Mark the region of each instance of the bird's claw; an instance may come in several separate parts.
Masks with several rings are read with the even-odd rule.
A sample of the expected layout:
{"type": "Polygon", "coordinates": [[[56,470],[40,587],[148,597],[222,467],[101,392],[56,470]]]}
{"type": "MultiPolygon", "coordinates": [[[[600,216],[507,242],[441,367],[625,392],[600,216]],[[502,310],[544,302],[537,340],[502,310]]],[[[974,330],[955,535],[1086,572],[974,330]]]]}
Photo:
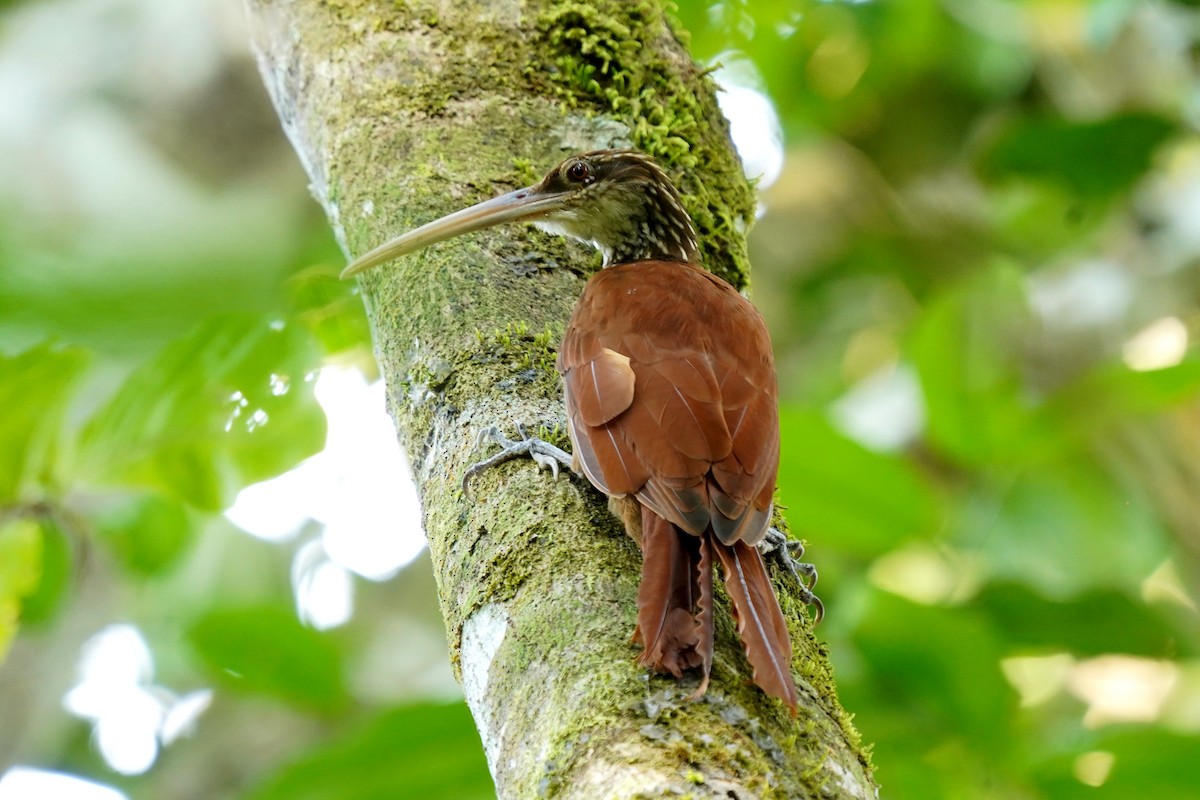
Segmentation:
{"type": "Polygon", "coordinates": [[[814,626],[822,620],[825,612],[823,603],[813,590],[818,580],[817,568],[813,564],[797,561],[804,555],[804,546],[800,541],[788,539],[784,533],[770,526],[764,539],[759,545],[760,550],[764,555],[772,557],[794,578],[800,587],[799,594],[801,601],[814,607],[814,626]]]}
{"type": "Polygon", "coordinates": [[[497,427],[493,426],[480,432],[477,441],[477,446],[489,440],[498,444],[503,448],[500,452],[469,467],[462,477],[462,488],[464,496],[470,497],[469,482],[472,477],[492,467],[521,456],[527,456],[533,459],[541,469],[549,469],[556,480],[561,466],[571,470],[572,459],[569,454],[557,447],[538,438],[526,435],[524,427],[518,424],[518,431],[522,439],[517,441],[510,440],[497,427]]]}
{"type": "Polygon", "coordinates": [[[553,456],[531,449],[529,454],[536,463],[543,469],[548,469],[552,472],[553,479],[557,480],[559,472],[559,461],[553,456]]]}

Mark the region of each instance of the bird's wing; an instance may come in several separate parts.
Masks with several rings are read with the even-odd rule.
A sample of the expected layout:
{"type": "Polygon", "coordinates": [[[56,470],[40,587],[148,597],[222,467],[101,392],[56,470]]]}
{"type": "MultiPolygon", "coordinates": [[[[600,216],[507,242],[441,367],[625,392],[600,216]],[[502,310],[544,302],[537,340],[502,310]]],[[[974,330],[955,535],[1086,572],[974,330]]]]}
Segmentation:
{"type": "Polygon", "coordinates": [[[564,336],[557,363],[564,379],[570,436],[584,472],[595,485],[610,496],[634,495],[651,510],[687,531],[700,536],[710,525],[720,541],[757,543],[764,534],[769,519],[779,453],[775,374],[768,334],[758,311],[728,284],[694,266],[664,262],[643,262],[604,269],[590,280],[564,336]]]}

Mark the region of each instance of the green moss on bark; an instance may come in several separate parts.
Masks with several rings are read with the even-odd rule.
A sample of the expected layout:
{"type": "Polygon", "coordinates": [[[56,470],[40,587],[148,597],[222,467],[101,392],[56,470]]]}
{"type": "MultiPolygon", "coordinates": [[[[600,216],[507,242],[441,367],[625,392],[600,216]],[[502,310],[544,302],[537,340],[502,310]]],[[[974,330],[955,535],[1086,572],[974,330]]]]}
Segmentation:
{"type": "Polygon", "coordinates": [[[674,44],[661,46],[664,39],[676,36],[658,3],[603,0],[594,3],[564,2],[551,5],[537,17],[540,44],[526,67],[526,73],[538,88],[560,98],[566,107],[588,114],[609,115],[627,124],[630,143],[660,160],[670,170],[700,235],[703,264],[738,287],[746,287],[750,274],[744,239],[755,210],[754,192],[729,144],[728,126],[715,101],[715,87],[708,75],[685,58],[680,58],[674,44]]]}

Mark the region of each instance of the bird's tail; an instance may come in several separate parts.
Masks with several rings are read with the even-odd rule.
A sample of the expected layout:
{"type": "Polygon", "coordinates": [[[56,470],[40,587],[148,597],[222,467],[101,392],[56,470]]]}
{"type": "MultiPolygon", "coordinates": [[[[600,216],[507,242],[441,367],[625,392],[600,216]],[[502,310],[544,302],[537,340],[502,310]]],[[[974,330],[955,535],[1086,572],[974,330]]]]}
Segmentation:
{"type": "MultiPolygon", "coordinates": [[[[699,572],[701,557],[700,540],[680,533],[673,525],[643,506],[641,542],[643,554],[643,568],[637,603],[638,611],[634,640],[645,647],[638,661],[644,666],[680,677],[683,671],[698,666],[711,664],[711,633],[705,657],[696,615],[700,600],[702,583],[699,572]]],[[[711,566],[708,583],[711,606],[711,566]]]]}
{"type": "Polygon", "coordinates": [[[783,700],[796,713],[798,694],[791,672],[792,649],[786,623],[768,577],[761,555],[756,548],[739,541],[730,546],[713,543],[722,567],[726,588],[732,602],[737,628],[753,671],[754,682],[768,694],[783,700]]]}
{"type": "Polygon", "coordinates": [[[686,668],[702,667],[703,678],[694,696],[701,696],[706,689],[713,658],[713,595],[712,576],[714,551],[720,562],[737,624],[753,673],[754,682],[767,693],[783,700],[794,712],[799,698],[791,673],[791,646],[787,627],[758,549],[740,542],[729,546],[721,544],[709,530],[699,537],[684,533],[648,509],[642,507],[642,533],[643,567],[634,640],[645,647],[638,661],[644,666],[679,677],[686,668]]]}

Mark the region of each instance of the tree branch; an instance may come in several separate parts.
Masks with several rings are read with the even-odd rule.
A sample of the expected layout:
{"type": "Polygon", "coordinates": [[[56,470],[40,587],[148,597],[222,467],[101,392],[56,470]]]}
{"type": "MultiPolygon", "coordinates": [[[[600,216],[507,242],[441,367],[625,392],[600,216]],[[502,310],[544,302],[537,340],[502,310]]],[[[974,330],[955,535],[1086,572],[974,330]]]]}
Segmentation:
{"type": "MultiPolygon", "coordinates": [[[[565,444],[560,390],[552,350],[596,257],[580,247],[521,228],[502,228],[451,241],[366,274],[361,283],[401,440],[414,464],[451,652],[501,797],[625,798],[683,794],[695,797],[873,797],[876,791],[859,741],[838,703],[827,660],[811,634],[802,606],[785,588],[780,599],[790,623],[802,701],[798,721],[748,683],[749,671],[725,607],[719,627],[713,681],[703,702],[686,702],[692,686],[644,673],[630,644],[640,557],[595,490],[576,477],[551,478],[530,462],[509,463],[479,476],[466,499],[458,484],[466,466],[488,454],[475,440],[491,424],[511,434],[519,424],[565,444]]],[[[356,254],[398,232],[462,206],[529,182],[567,153],[628,144],[650,152],[672,170],[703,240],[704,263],[739,286],[746,282],[744,231],[753,216],[753,194],[742,176],[709,80],[695,67],[671,31],[658,1],[577,3],[549,0],[397,4],[364,0],[247,0],[261,69],[281,120],[343,245],[356,254]]]]}

